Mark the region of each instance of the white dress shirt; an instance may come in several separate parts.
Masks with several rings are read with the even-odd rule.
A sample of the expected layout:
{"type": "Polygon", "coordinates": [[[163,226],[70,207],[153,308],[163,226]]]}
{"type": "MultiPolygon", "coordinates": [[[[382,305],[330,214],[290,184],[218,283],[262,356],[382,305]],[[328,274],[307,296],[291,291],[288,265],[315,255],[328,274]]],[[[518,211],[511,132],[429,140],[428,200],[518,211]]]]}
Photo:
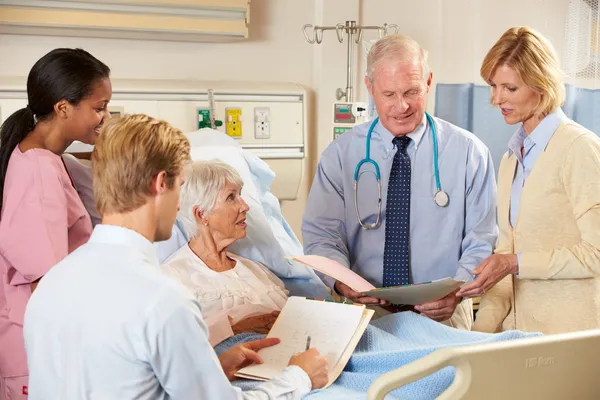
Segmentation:
{"type": "Polygon", "coordinates": [[[43,278],[28,304],[25,315],[24,332],[30,374],[29,395],[30,400],[45,399],[76,400],[87,399],[136,399],[140,400],[193,399],[301,399],[310,389],[311,383],[305,372],[296,366],[289,367],[274,379],[249,392],[242,392],[228,381],[207,338],[208,333],[198,303],[174,280],[161,271],[153,244],[136,232],[116,226],[97,225],[89,241],[58,264],[43,278]]]}
{"type": "Polygon", "coordinates": [[[208,326],[210,343],[214,346],[234,334],[231,326],[246,318],[282,310],[287,300],[287,294],[283,282],[264,266],[256,262],[231,253],[227,255],[236,262],[234,268],[226,271],[218,272],[211,269],[192,251],[189,245],[185,245],[166,261],[162,266],[165,271],[184,285],[200,305],[205,322],[208,326]]]}

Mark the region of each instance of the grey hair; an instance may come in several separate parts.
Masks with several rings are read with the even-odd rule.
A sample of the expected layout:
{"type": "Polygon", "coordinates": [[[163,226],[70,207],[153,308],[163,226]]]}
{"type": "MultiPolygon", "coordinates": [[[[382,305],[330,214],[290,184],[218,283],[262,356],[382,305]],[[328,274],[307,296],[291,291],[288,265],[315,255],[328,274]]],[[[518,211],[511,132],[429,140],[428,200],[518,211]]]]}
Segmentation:
{"type": "Polygon", "coordinates": [[[195,217],[194,208],[197,207],[205,213],[211,213],[215,206],[219,193],[224,189],[227,184],[243,185],[243,181],[239,174],[233,167],[219,160],[209,160],[207,161],[198,161],[188,164],[184,168],[184,177],[185,181],[181,189],[180,196],[180,208],[177,218],[181,222],[184,232],[190,240],[196,237],[199,233],[199,229],[198,222],[195,217]]]}
{"type": "Polygon", "coordinates": [[[405,35],[394,34],[383,37],[373,44],[370,49],[367,58],[367,75],[371,84],[374,80],[376,67],[385,61],[392,60],[409,62],[418,59],[421,64],[423,78],[426,82],[430,73],[430,68],[428,64],[428,52],[419,45],[415,40],[410,37],[405,35]]]}

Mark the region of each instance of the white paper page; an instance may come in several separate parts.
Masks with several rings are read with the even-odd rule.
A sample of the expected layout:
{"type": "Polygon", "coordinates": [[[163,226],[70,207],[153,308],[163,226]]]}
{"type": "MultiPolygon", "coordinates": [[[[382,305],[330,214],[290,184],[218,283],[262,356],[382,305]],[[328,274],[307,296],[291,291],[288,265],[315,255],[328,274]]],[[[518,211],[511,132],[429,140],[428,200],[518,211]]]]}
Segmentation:
{"type": "Polygon", "coordinates": [[[291,357],[295,354],[306,350],[307,337],[311,336],[310,348],[316,347],[322,356],[327,358],[330,371],[334,368],[356,330],[362,318],[364,307],[330,302],[309,300],[299,297],[289,298],[278,319],[268,336],[281,339],[280,344],[258,351],[264,362],[260,365],[253,365],[242,369],[238,373],[272,378],[286,368],[291,357]]]}
{"type": "Polygon", "coordinates": [[[347,285],[354,290],[358,292],[364,292],[369,290],[376,289],[373,285],[351,270],[338,262],[322,256],[314,255],[302,255],[304,256],[289,257],[285,257],[294,261],[299,262],[333,278],[347,285]]]}

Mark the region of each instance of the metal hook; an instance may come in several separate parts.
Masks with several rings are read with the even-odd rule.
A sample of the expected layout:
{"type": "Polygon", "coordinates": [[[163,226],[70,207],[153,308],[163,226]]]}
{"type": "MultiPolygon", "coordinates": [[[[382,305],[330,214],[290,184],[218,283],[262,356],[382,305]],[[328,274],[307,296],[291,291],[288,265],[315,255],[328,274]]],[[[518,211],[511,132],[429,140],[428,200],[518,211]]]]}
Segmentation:
{"type": "Polygon", "coordinates": [[[314,36],[315,36],[315,40],[317,44],[321,44],[323,39],[323,29],[319,27],[315,27],[314,36]]]}
{"type": "Polygon", "coordinates": [[[362,31],[363,33],[362,29],[357,29],[357,36],[354,43],[359,44],[362,36],[362,31]]]}
{"type": "Polygon", "coordinates": [[[344,36],[345,26],[344,24],[338,23],[335,27],[337,38],[338,36],[338,41],[341,43],[343,43],[344,36]]]}
{"type": "Polygon", "coordinates": [[[316,39],[315,30],[313,29],[313,39],[310,38],[307,32],[307,28],[313,28],[313,26],[314,25],[309,24],[305,24],[303,27],[303,32],[306,39],[308,43],[313,44],[315,43],[316,39]]]}
{"type": "Polygon", "coordinates": [[[384,34],[386,37],[389,33],[389,31],[393,30],[393,34],[397,34],[399,28],[397,24],[393,24],[387,25],[389,24],[384,24],[384,34]]]}

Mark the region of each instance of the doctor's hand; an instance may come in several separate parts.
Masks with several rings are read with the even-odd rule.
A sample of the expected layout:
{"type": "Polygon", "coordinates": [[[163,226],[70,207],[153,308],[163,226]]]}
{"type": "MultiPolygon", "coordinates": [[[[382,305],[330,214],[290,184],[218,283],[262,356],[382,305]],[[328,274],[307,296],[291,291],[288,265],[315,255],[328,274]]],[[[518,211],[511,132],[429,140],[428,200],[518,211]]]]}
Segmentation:
{"type": "Polygon", "coordinates": [[[312,348],[304,352],[293,355],[289,362],[289,366],[294,365],[299,367],[305,371],[311,381],[312,386],[312,390],[322,388],[328,381],[328,369],[327,367],[328,363],[326,358],[321,356],[319,352],[316,348],[312,348]]]}
{"type": "Polygon", "coordinates": [[[446,321],[452,317],[457,305],[461,299],[457,296],[456,291],[439,300],[415,306],[415,310],[427,317],[438,322],[446,321]]]}
{"type": "Polygon", "coordinates": [[[497,284],[501,280],[509,274],[518,274],[518,258],[516,254],[494,254],[486,259],[478,266],[473,270],[473,274],[477,276],[474,281],[464,285],[459,289],[457,296],[468,297],[477,297],[483,295],[497,284]]]}
{"type": "Polygon", "coordinates": [[[227,378],[231,381],[237,379],[234,375],[241,369],[253,363],[261,364],[264,362],[257,353],[260,349],[278,344],[281,339],[273,338],[266,338],[264,339],[249,342],[238,345],[223,353],[219,356],[219,360],[227,378]]]}
{"type": "Polygon", "coordinates": [[[385,305],[390,304],[386,300],[365,296],[361,293],[354,291],[350,287],[339,281],[336,281],[335,288],[338,293],[354,302],[369,305],[385,305]]]}

